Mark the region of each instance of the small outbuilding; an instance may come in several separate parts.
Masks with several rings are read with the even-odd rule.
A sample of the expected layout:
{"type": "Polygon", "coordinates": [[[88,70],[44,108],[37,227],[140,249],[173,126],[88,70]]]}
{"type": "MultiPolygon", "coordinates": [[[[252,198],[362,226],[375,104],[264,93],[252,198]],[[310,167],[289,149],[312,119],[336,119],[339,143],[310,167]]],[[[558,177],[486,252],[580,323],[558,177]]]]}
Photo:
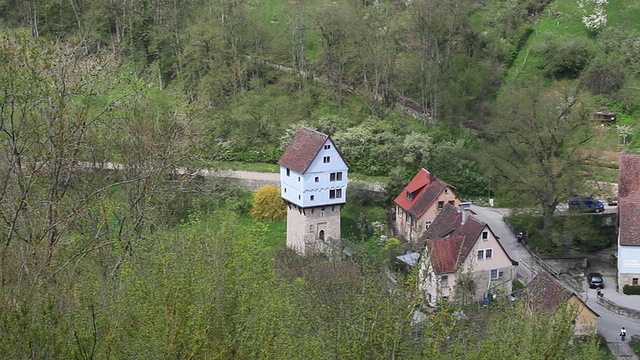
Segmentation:
{"type": "Polygon", "coordinates": [[[604,122],[614,122],[615,120],[615,113],[611,112],[595,112],[594,115],[594,120],[604,122]]]}

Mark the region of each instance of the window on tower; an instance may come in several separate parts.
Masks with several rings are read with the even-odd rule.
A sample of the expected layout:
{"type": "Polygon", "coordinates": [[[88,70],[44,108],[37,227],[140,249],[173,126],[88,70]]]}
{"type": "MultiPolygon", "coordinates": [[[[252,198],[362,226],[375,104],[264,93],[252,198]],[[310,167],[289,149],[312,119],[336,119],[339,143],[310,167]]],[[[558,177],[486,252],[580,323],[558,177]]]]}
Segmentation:
{"type": "Polygon", "coordinates": [[[329,197],[330,199],[341,198],[342,196],[342,189],[337,189],[333,190],[330,190],[329,193],[329,197]]]}
{"type": "Polygon", "coordinates": [[[315,177],[314,181],[315,179],[315,182],[319,182],[319,177],[315,177]]]}
{"type": "Polygon", "coordinates": [[[314,195],[310,195],[310,201],[314,201],[314,195]]]}
{"type": "Polygon", "coordinates": [[[288,167],[286,170],[286,176],[290,176],[290,170],[288,167]]]}
{"type": "Polygon", "coordinates": [[[330,173],[330,181],[341,181],[342,179],[342,172],[338,172],[334,173],[330,173]]]}
{"type": "Polygon", "coordinates": [[[324,156],[323,159],[323,163],[330,163],[330,156],[324,156]]]}
{"type": "Polygon", "coordinates": [[[324,147],[325,150],[329,150],[331,147],[329,144],[325,144],[324,147]]]}

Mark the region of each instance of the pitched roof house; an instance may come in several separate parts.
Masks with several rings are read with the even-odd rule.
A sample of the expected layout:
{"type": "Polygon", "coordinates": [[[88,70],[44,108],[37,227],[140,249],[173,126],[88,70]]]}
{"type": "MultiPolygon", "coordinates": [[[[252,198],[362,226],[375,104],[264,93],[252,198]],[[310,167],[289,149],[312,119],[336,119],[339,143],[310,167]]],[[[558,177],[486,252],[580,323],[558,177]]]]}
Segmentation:
{"type": "Polygon", "coordinates": [[[280,178],[281,196],[287,206],[287,246],[301,254],[309,254],[316,251],[327,252],[339,248],[341,220],[340,211],[347,198],[348,166],[337,148],[329,136],[309,128],[302,126],[295,134],[278,162],[280,166],[280,178]]]}
{"type": "Polygon", "coordinates": [[[574,292],[568,289],[549,273],[545,271],[541,271],[529,282],[526,292],[526,300],[534,311],[545,311],[552,312],[557,310],[564,305],[567,310],[572,312],[574,327],[574,335],[582,335],[595,334],[597,330],[597,318],[600,316],[592,309],[574,292]]]}
{"type": "Polygon", "coordinates": [[[459,206],[460,200],[454,193],[455,188],[438,178],[434,175],[423,168],[419,171],[409,183],[395,199],[396,211],[395,227],[398,235],[405,238],[411,243],[416,241],[432,223],[445,204],[450,204],[454,206],[459,206]]]}
{"type": "Polygon", "coordinates": [[[619,291],[622,291],[624,285],[640,285],[639,281],[640,277],[640,154],[632,154],[622,153],[619,161],[620,172],[618,186],[618,219],[619,223],[618,240],[618,277],[619,291]]]}
{"type": "Polygon", "coordinates": [[[463,203],[459,209],[447,203],[418,242],[425,245],[419,275],[419,287],[427,304],[434,306],[440,301],[455,298],[463,302],[478,300],[499,289],[507,293],[512,292],[512,281],[515,275],[516,262],[511,259],[489,226],[472,215],[467,205],[463,203]]]}

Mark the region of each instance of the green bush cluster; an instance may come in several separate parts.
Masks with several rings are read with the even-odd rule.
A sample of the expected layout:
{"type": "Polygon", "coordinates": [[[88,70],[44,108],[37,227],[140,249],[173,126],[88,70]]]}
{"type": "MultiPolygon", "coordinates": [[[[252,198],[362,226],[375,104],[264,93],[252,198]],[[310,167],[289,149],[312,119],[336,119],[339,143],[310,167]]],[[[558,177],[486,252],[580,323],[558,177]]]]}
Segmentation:
{"type": "Polygon", "coordinates": [[[640,295],[640,285],[624,285],[623,288],[623,293],[627,295],[640,295]]]}
{"type": "Polygon", "coordinates": [[[578,77],[582,70],[586,67],[593,55],[593,51],[589,43],[585,39],[576,38],[568,40],[560,37],[548,37],[534,50],[544,58],[544,64],[539,67],[547,77],[555,79],[574,79],[578,77]]]}

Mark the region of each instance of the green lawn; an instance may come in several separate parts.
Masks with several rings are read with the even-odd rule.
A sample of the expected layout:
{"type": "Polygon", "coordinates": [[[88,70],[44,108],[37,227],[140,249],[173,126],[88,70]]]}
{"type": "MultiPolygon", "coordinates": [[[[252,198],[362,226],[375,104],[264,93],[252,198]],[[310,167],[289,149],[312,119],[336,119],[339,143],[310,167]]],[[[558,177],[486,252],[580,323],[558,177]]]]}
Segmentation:
{"type": "MultiPolygon", "coordinates": [[[[533,32],[527,42],[518,55],[508,75],[508,79],[525,79],[542,73],[536,68],[543,64],[543,59],[534,55],[532,50],[547,36],[552,35],[569,39],[581,38],[587,40],[595,46],[597,34],[589,31],[582,23],[582,15],[575,0],[557,0],[550,3],[540,17],[533,32]]],[[[608,27],[624,27],[631,32],[640,33],[640,3],[636,0],[615,0],[605,6],[608,27]]]]}

